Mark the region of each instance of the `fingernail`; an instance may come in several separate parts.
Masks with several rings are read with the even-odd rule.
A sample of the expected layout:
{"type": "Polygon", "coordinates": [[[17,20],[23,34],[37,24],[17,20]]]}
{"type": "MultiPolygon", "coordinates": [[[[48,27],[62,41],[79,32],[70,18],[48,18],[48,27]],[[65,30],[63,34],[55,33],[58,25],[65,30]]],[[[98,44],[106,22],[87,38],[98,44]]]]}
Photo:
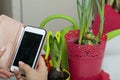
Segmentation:
{"type": "Polygon", "coordinates": [[[12,74],[11,72],[11,76],[14,76],[13,72],[12,74]]]}
{"type": "Polygon", "coordinates": [[[18,70],[14,69],[14,73],[15,72],[18,70]]]}
{"type": "Polygon", "coordinates": [[[1,46],[0,51],[4,51],[6,48],[7,47],[2,47],[1,46]]]}
{"type": "Polygon", "coordinates": [[[25,62],[19,61],[19,65],[21,65],[21,66],[25,64],[23,63],[25,62]]]}

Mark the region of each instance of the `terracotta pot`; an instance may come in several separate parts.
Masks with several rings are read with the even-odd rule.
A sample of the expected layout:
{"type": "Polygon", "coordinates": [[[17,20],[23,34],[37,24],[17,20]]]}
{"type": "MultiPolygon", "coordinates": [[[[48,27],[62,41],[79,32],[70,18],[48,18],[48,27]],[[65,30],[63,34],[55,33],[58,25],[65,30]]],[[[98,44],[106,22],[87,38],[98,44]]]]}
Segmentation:
{"type": "Polygon", "coordinates": [[[69,70],[71,75],[70,80],[95,80],[99,78],[100,77],[99,74],[101,72],[101,68],[104,55],[105,46],[106,44],[107,36],[103,35],[101,38],[101,40],[99,44],[93,45],[82,45],[75,43],[78,39],[79,37],[79,32],[81,31],[77,30],[72,30],[68,32],[65,36],[67,51],[68,56],[69,70]]]}

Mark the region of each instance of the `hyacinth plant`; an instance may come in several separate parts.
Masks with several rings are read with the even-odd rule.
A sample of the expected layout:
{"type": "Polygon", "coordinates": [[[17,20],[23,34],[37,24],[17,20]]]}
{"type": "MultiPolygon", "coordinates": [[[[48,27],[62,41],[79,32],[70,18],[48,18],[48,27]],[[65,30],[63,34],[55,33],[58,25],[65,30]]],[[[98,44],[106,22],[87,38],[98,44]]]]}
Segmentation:
{"type": "Polygon", "coordinates": [[[87,0],[82,0],[82,4],[81,5],[79,0],[77,0],[77,9],[79,21],[80,23],[79,24],[80,30],[80,34],[78,43],[83,45],[86,44],[90,44],[91,45],[96,44],[100,42],[100,38],[102,34],[104,21],[104,8],[105,0],[102,0],[102,4],[100,5],[98,0],[95,0],[96,2],[98,11],[100,15],[100,28],[98,33],[96,37],[92,32],[92,30],[91,30],[89,25],[91,25],[91,17],[92,19],[91,15],[92,17],[93,2],[94,0],[89,0],[88,5],[86,1],[87,0]]]}
{"type": "Polygon", "coordinates": [[[97,75],[99,74],[101,70],[101,66],[104,53],[106,38],[106,36],[103,35],[103,31],[104,17],[104,6],[105,0],[101,0],[102,4],[99,3],[98,0],[86,0],[82,0],[82,2],[80,5],[80,0],[77,0],[77,7],[79,22],[79,26],[78,24],[79,29],[77,30],[72,30],[68,32],[65,36],[67,50],[69,66],[69,70],[71,75],[70,78],[72,80],[96,80],[98,79],[97,75]],[[100,21],[99,30],[97,34],[98,35],[94,35],[91,28],[90,28],[92,25],[92,19],[91,21],[92,15],[93,4],[94,2],[92,1],[95,1],[97,6],[98,11],[100,16],[100,21]],[[103,42],[102,39],[103,38],[105,38],[104,44],[103,42]],[[101,48],[101,44],[102,46],[101,48]],[[76,73],[78,74],[75,74],[76,73]]]}
{"type": "Polygon", "coordinates": [[[51,31],[49,31],[47,37],[47,50],[50,50],[48,52],[50,53],[51,61],[51,65],[49,69],[48,78],[48,80],[68,80],[69,78],[69,72],[66,71],[68,70],[66,70],[61,67],[62,57],[62,52],[63,48],[62,50],[63,46],[62,48],[63,45],[60,44],[63,44],[61,37],[61,33],[59,31],[57,32],[56,33],[53,37],[53,35],[51,31]]]}

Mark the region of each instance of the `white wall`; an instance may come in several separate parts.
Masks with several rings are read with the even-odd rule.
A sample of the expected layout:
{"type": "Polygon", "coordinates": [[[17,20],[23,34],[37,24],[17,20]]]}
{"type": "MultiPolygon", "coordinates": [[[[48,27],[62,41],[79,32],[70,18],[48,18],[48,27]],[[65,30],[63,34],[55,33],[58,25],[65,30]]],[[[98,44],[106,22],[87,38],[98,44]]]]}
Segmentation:
{"type": "Polygon", "coordinates": [[[21,7],[21,0],[11,0],[11,4],[12,10],[11,8],[12,14],[12,18],[14,18],[16,20],[21,22],[21,17],[22,19],[21,12],[22,14],[21,7]]]}
{"type": "MultiPolygon", "coordinates": [[[[33,26],[39,26],[40,23],[47,17],[54,14],[63,14],[68,15],[77,19],[76,4],[76,0],[22,0],[22,6],[23,4],[22,8],[23,21],[25,24],[35,25],[33,26]]],[[[46,27],[46,28],[55,32],[58,30],[59,30],[63,27],[71,25],[72,24],[67,21],[63,20],[54,20],[50,22],[49,22],[46,27]]]]}

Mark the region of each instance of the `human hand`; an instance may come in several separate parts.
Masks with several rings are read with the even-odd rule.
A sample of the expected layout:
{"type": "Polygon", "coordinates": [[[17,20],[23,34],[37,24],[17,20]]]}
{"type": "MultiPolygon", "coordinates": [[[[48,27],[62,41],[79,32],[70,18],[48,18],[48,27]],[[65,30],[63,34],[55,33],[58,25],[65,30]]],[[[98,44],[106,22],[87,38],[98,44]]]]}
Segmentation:
{"type": "Polygon", "coordinates": [[[0,78],[7,79],[13,76],[14,74],[10,72],[8,71],[10,70],[2,69],[0,67],[0,78]]]}
{"type": "MultiPolygon", "coordinates": [[[[33,69],[28,65],[20,61],[19,64],[20,69],[24,72],[26,76],[26,80],[47,80],[48,73],[46,65],[42,57],[41,56],[38,62],[37,68],[35,69],[33,69]]],[[[19,71],[15,70],[14,69],[15,78],[16,76],[17,80],[24,80],[22,76],[20,75],[19,71]]]]}
{"type": "MultiPolygon", "coordinates": [[[[6,79],[12,77],[14,74],[8,71],[10,70],[6,69],[0,68],[0,78],[6,79]]],[[[0,46],[0,57],[1,57],[6,49],[3,45],[1,48],[0,46]]]]}

